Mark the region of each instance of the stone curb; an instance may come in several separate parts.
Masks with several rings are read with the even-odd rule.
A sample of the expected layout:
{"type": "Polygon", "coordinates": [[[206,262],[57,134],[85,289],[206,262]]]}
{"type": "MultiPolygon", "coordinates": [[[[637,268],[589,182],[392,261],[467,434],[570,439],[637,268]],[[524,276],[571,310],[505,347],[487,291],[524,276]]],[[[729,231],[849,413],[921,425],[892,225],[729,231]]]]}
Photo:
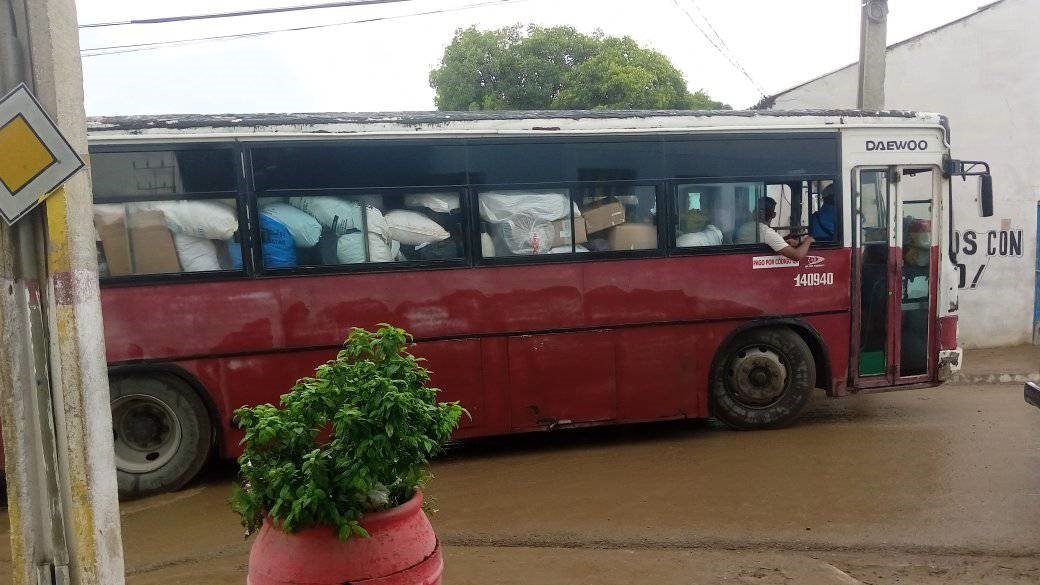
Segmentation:
{"type": "Polygon", "coordinates": [[[957,384],[998,384],[1034,382],[1040,382],[1040,372],[1034,372],[1030,373],[999,373],[971,374],[957,373],[951,376],[946,383],[957,384]]]}

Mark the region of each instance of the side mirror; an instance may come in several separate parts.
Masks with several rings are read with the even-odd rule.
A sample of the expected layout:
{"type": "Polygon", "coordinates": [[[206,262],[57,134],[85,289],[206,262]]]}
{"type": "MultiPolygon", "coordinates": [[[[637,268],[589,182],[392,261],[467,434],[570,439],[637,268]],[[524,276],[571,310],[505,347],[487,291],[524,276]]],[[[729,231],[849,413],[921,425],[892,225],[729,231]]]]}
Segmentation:
{"type": "Polygon", "coordinates": [[[993,214],[993,193],[992,176],[988,174],[980,175],[980,195],[979,199],[980,213],[980,217],[991,217],[993,214]]]}

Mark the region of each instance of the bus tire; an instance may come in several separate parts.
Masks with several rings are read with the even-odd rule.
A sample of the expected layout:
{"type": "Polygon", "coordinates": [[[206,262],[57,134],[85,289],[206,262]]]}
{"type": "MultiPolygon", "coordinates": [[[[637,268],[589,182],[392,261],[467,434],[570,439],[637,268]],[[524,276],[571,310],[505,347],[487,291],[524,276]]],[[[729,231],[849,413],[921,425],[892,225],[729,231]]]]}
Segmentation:
{"type": "Polygon", "coordinates": [[[798,334],[786,327],[762,327],[739,333],[723,346],[716,358],[713,368],[710,392],[713,415],[731,427],[739,429],[758,429],[783,427],[794,423],[810,400],[816,379],[816,365],[810,348],[798,334]]]}
{"type": "Polygon", "coordinates": [[[179,489],[193,479],[205,464],[211,451],[213,426],[206,408],[198,394],[186,383],[174,375],[163,373],[135,373],[112,376],[110,380],[111,402],[118,488],[120,496],[130,498],[179,489]]]}

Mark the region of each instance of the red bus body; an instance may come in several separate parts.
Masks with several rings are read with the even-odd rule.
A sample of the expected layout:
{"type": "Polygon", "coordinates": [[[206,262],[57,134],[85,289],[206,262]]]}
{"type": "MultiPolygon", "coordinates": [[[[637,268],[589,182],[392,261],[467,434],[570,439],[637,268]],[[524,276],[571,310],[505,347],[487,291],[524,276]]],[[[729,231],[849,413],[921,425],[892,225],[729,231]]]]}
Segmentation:
{"type": "MultiPolygon", "coordinates": [[[[817,383],[835,394],[844,394],[848,371],[850,293],[847,287],[809,287],[792,296],[776,293],[789,288],[792,270],[753,270],[751,254],[435,270],[392,274],[356,274],[104,289],[102,296],[108,358],[113,365],[158,360],[183,368],[208,392],[219,415],[224,455],[237,455],[239,435],[231,424],[231,411],[244,404],[275,402],[296,380],[333,355],[349,327],[389,322],[415,334],[417,354],[426,357],[444,399],[461,401],[473,416],[457,433],[458,438],[574,425],[708,416],[707,390],[710,367],[718,347],[734,330],[754,320],[795,321],[830,372],[817,383]]],[[[821,252],[825,268],[843,282],[849,279],[850,256],[847,248],[821,252]]]]}

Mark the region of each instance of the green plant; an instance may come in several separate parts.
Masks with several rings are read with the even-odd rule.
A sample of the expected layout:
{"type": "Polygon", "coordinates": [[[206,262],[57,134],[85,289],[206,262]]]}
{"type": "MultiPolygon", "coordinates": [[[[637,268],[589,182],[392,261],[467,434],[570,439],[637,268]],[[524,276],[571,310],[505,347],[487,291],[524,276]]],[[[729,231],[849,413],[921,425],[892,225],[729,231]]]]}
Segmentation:
{"type": "Polygon", "coordinates": [[[245,432],[243,453],[239,458],[241,481],[234,491],[231,507],[240,514],[248,535],[259,528],[267,514],[282,531],[293,532],[306,527],[326,525],[334,527],[340,539],[368,535],[358,521],[362,514],[399,505],[411,498],[426,476],[425,465],[450,436],[464,410],[458,403],[436,403],[437,389],[428,387],[429,372],[405,349],[412,338],[404,330],[382,323],[375,333],[354,327],[336,358],[318,367],[313,377],[300,379],[288,394],[282,395],[279,408],[267,403],[234,411],[237,423],[245,432]]]}

